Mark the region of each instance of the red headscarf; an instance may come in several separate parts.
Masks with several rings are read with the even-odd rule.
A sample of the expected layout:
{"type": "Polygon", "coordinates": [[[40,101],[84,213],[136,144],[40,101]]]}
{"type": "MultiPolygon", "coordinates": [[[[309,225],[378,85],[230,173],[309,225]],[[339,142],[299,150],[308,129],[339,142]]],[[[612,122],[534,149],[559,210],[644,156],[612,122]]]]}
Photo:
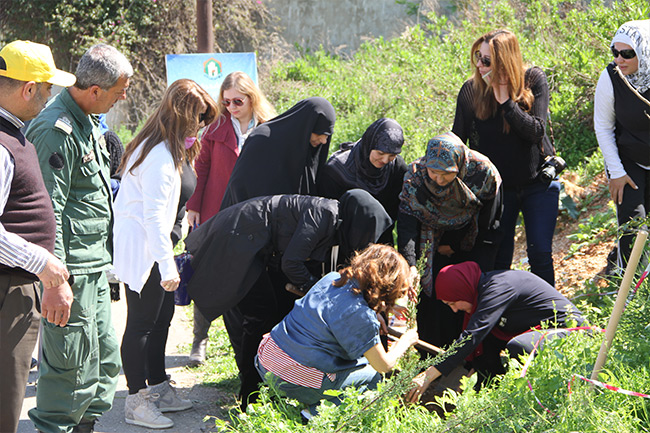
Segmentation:
{"type": "MultiPolygon", "coordinates": [[[[466,329],[470,319],[476,310],[478,302],[478,293],[477,289],[482,273],[478,264],[474,262],[468,261],[459,264],[449,265],[441,269],[436,279],[435,285],[436,297],[438,300],[451,302],[460,301],[464,301],[469,302],[472,306],[471,311],[464,314],[463,326],[463,330],[466,329]]],[[[518,334],[506,333],[495,327],[490,331],[494,336],[502,340],[508,341],[518,334]]],[[[482,353],[482,344],[477,347],[473,354],[466,358],[468,361],[482,353]]]]}
{"type": "Polygon", "coordinates": [[[478,294],[477,289],[482,273],[479,266],[476,262],[467,261],[459,264],[451,265],[446,266],[440,270],[436,278],[435,285],[436,298],[439,300],[453,302],[462,300],[472,304],[472,311],[468,315],[466,312],[466,322],[475,310],[478,302],[478,294]]]}

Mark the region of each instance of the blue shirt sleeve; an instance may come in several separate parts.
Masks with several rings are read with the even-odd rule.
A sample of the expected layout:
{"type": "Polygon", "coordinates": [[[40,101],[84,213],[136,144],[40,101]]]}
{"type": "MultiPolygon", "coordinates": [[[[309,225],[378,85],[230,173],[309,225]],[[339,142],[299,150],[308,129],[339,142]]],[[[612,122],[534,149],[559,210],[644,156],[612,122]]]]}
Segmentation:
{"type": "MultiPolygon", "coordinates": [[[[369,308],[361,295],[355,295],[350,292],[349,305],[335,305],[328,320],[328,324],[332,333],[335,337],[343,350],[351,360],[361,358],[365,352],[380,342],[379,335],[379,322],[374,311],[369,308]]],[[[339,290],[349,290],[346,285],[339,290]]],[[[342,300],[348,298],[341,296],[342,300]]]]}

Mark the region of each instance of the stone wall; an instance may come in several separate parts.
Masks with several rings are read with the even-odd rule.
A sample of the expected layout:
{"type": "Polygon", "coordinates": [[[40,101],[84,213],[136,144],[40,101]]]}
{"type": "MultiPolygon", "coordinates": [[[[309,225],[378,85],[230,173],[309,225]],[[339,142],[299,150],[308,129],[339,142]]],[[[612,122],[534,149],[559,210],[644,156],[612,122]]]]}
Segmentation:
{"type": "MultiPolygon", "coordinates": [[[[297,44],[304,48],[316,49],[322,46],[329,51],[337,53],[353,53],[365,40],[382,36],[387,40],[399,35],[410,25],[414,24],[416,19],[414,15],[409,15],[407,5],[397,4],[395,0],[264,0],[265,4],[279,21],[282,36],[290,45],[297,44]]],[[[443,10],[452,4],[452,0],[421,0],[408,2],[412,5],[419,5],[424,10],[443,10]]]]}

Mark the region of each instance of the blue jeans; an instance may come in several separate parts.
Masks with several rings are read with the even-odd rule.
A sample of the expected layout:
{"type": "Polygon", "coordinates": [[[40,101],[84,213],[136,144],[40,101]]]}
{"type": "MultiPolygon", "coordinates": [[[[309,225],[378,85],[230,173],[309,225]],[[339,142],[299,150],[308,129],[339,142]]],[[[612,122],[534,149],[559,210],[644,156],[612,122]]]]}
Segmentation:
{"type": "Polygon", "coordinates": [[[324,391],[331,390],[342,390],[350,386],[363,389],[375,389],[382,376],[368,364],[363,366],[340,371],[336,373],[336,378],[333,382],[325,375],[321,388],[317,389],[292,384],[286,382],[263,367],[256,356],[255,359],[255,365],[260,375],[267,384],[271,382],[288,397],[296,400],[309,406],[309,410],[312,415],[317,415],[316,408],[323,399],[328,400],[337,405],[342,401],[337,397],[329,395],[325,395],[324,391]]]}
{"type": "Polygon", "coordinates": [[[504,188],[504,206],[501,224],[504,236],[497,254],[495,269],[510,269],[513,257],[515,229],[519,212],[523,215],[526,233],[527,251],[530,267],[532,272],[554,286],[554,274],[552,254],[552,242],[558,211],[560,185],[558,181],[553,181],[548,185],[538,182],[522,187],[512,188],[504,188]]]}

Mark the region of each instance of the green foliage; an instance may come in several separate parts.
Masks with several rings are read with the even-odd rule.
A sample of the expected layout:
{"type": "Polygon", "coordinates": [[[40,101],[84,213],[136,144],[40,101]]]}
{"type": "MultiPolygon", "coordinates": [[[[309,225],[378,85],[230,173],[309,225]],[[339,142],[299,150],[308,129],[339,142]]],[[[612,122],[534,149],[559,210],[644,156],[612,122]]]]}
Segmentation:
{"type": "MultiPolygon", "coordinates": [[[[608,47],[615,29],[626,20],[647,18],[650,7],[645,0],[633,0],[606,5],[598,0],[586,4],[580,0],[523,0],[519,1],[483,0],[459,5],[462,21],[452,21],[445,17],[430,14],[426,23],[409,29],[400,37],[389,41],[381,39],[365,43],[351,59],[343,59],[320,50],[278,67],[272,73],[269,94],[280,113],[300,99],[318,94],[332,101],[337,113],[335,142],[355,141],[373,121],[380,117],[393,117],[403,126],[407,145],[403,155],[408,163],[423,154],[427,141],[433,136],[451,129],[454,117],[457,94],[462,84],[471,74],[469,49],[474,40],[486,31],[505,26],[517,35],[526,63],[542,67],[547,75],[551,92],[550,107],[557,150],[572,167],[578,167],[597,147],[593,127],[593,95],[598,77],[611,58],[608,47]]],[[[416,7],[416,2],[403,2],[410,7],[416,7]]]]}
{"type": "MultiPolygon", "coordinates": [[[[74,1],[56,0],[2,0],[0,4],[0,45],[15,39],[25,39],[49,45],[52,49],[56,64],[60,69],[74,71],[81,56],[91,45],[101,42],[113,45],[124,53],[131,62],[135,71],[128,93],[129,115],[124,124],[131,130],[135,130],[157,105],[166,87],[165,54],[196,52],[196,2],[183,0],[78,0],[74,1]]],[[[213,14],[215,51],[252,51],[268,42],[267,30],[272,30],[269,14],[264,4],[254,0],[213,0],[213,14]]]]}
{"type": "Polygon", "coordinates": [[[578,225],[578,231],[567,236],[567,238],[575,242],[570,246],[568,255],[563,259],[567,259],[579,253],[584,246],[593,245],[616,237],[617,228],[618,226],[614,210],[610,205],[606,213],[596,213],[591,215],[583,222],[578,225]]]}

